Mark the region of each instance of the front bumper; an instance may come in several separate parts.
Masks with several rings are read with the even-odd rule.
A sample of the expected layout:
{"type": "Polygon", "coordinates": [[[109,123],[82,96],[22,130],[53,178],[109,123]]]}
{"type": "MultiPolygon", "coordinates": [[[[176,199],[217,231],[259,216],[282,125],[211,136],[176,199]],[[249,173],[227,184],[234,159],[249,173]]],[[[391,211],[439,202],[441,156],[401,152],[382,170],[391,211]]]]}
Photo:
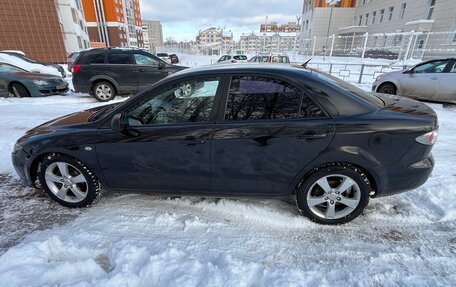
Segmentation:
{"type": "Polygon", "coordinates": [[[69,91],[69,87],[68,83],[65,83],[65,84],[57,86],[40,86],[39,89],[40,96],[47,96],[54,95],[63,94],[69,91]]]}
{"type": "Polygon", "coordinates": [[[12,162],[15,169],[20,178],[23,183],[24,184],[31,187],[35,187],[34,182],[30,173],[30,155],[28,155],[25,151],[21,149],[12,153],[11,158],[12,156],[12,162]]]}

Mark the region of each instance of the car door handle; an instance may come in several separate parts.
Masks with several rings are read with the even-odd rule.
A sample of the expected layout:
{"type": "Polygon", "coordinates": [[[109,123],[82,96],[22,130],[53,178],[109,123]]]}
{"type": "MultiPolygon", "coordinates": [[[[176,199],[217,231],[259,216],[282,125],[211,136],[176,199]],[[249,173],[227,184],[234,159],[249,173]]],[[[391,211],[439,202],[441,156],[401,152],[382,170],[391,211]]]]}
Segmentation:
{"type": "Polygon", "coordinates": [[[438,80],[438,77],[432,77],[429,79],[434,80],[438,80]]]}
{"type": "Polygon", "coordinates": [[[327,133],[323,132],[307,131],[297,136],[298,139],[311,140],[318,139],[322,139],[327,137],[327,133]]]}
{"type": "Polygon", "coordinates": [[[203,144],[207,141],[204,139],[200,138],[198,139],[192,136],[189,136],[184,139],[184,143],[188,145],[189,146],[194,146],[199,144],[203,144]]]}
{"type": "Polygon", "coordinates": [[[137,70],[140,72],[144,72],[144,70],[145,69],[141,68],[137,70]]]}

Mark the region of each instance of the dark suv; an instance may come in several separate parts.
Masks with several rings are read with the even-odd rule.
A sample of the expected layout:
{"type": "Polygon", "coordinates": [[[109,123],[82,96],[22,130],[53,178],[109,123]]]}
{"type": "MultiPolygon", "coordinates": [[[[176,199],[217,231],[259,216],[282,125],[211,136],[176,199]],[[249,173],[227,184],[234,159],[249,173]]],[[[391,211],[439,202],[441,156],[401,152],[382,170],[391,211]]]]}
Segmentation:
{"type": "Polygon", "coordinates": [[[72,71],[73,75],[73,84],[76,92],[89,93],[94,96],[97,100],[104,102],[112,100],[118,94],[134,94],[143,90],[159,80],[169,75],[186,68],[186,67],[172,65],[168,64],[161,59],[147,52],[137,49],[107,48],[101,48],[81,52],[75,61],[72,71]]]}

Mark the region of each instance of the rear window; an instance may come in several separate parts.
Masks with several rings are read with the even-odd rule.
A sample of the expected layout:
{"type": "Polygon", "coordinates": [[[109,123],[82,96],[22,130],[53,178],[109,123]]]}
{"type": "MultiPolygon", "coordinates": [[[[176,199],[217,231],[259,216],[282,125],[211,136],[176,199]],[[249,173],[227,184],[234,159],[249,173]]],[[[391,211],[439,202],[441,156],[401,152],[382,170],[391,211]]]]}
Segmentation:
{"type": "Polygon", "coordinates": [[[110,53],[108,56],[108,63],[113,64],[134,64],[132,57],[132,55],[128,53],[110,53]]]}
{"type": "Polygon", "coordinates": [[[81,57],[78,64],[101,64],[105,63],[106,53],[93,53],[85,55],[83,54],[81,57]]]}
{"type": "Polygon", "coordinates": [[[239,55],[232,57],[237,60],[247,60],[247,57],[243,55],[239,55]]]}
{"type": "Polygon", "coordinates": [[[377,97],[367,92],[366,92],[359,88],[334,76],[319,71],[313,70],[315,75],[324,80],[329,82],[338,87],[349,92],[358,97],[372,104],[381,108],[385,106],[383,101],[377,97]]]}

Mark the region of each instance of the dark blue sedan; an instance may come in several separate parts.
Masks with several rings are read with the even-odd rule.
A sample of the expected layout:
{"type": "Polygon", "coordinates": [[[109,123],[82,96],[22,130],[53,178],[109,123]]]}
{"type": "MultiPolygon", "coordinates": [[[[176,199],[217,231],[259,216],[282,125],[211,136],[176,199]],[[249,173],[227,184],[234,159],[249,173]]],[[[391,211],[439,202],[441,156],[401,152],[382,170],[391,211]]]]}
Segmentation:
{"type": "Polygon", "coordinates": [[[311,69],[281,65],[229,64],[185,70],[171,75],[123,103],[99,107],[52,120],[26,133],[15,145],[12,156],[14,166],[24,183],[33,187],[37,180],[50,197],[69,208],[91,205],[103,187],[107,191],[142,192],[211,196],[260,196],[275,197],[294,196],[300,212],[314,221],[325,224],[338,224],[347,222],[359,216],[371,198],[385,196],[417,188],[427,180],[434,166],[431,150],[437,138],[438,122],[435,112],[425,104],[410,99],[388,95],[374,96],[331,76],[311,69]]]}
{"type": "Polygon", "coordinates": [[[54,95],[66,93],[69,90],[67,82],[61,78],[57,76],[45,74],[29,72],[18,67],[5,63],[0,63],[0,97],[36,97],[54,95]]]}

